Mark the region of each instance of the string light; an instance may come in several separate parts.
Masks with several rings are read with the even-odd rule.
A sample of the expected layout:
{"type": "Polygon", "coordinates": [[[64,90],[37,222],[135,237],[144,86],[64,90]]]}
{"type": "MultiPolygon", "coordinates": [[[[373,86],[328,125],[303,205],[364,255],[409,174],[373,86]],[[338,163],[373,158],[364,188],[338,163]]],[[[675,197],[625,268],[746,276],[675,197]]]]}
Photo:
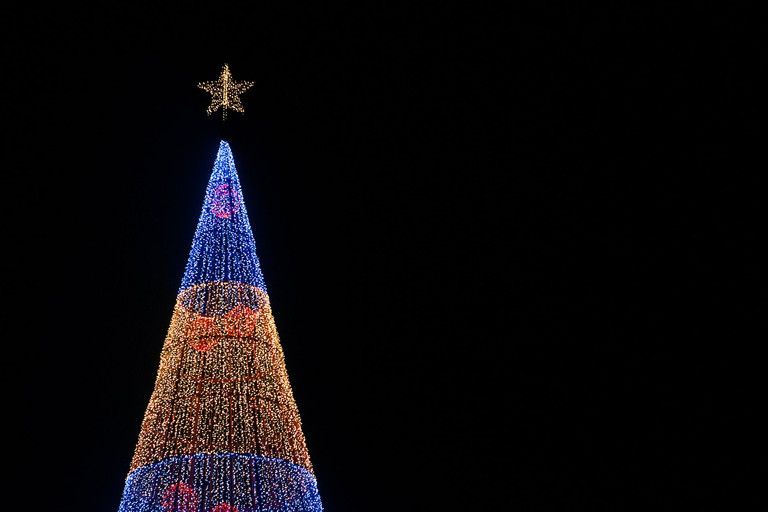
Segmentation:
{"type": "Polygon", "coordinates": [[[239,96],[254,84],[253,82],[243,81],[235,81],[232,77],[227,64],[225,64],[218,80],[198,83],[198,87],[208,92],[212,95],[212,101],[207,110],[208,116],[222,106],[223,119],[226,119],[227,109],[230,108],[238,112],[244,112],[239,96]]]}
{"type": "Polygon", "coordinates": [[[205,201],[163,349],[154,390],[146,411],[119,512],[265,512],[269,511],[320,512],[322,508],[297,409],[285,367],[283,354],[256,253],[254,242],[230,148],[222,141],[207,189],[205,201]]]}

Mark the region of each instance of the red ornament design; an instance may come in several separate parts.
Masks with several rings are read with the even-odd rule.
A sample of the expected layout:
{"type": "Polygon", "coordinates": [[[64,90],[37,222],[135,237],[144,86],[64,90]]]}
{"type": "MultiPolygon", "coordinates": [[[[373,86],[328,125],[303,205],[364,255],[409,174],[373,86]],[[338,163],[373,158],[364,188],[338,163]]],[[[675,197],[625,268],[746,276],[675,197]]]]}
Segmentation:
{"type": "Polygon", "coordinates": [[[209,199],[211,204],[211,211],[216,217],[223,218],[228,218],[237,210],[238,198],[237,190],[230,190],[229,185],[227,184],[222,184],[213,190],[209,199]]]}
{"type": "Polygon", "coordinates": [[[227,503],[221,503],[214,508],[212,512],[240,512],[237,508],[227,503]]]}
{"type": "Polygon", "coordinates": [[[190,345],[197,351],[206,351],[211,349],[216,343],[218,331],[216,322],[214,317],[207,317],[201,316],[194,319],[189,325],[187,330],[186,337],[189,341],[190,345]]]}
{"type": "Polygon", "coordinates": [[[169,512],[196,512],[198,504],[198,499],[196,491],[184,483],[181,482],[166,489],[163,494],[162,503],[163,510],[169,512]]]}
{"type": "Polygon", "coordinates": [[[244,307],[238,307],[229,312],[225,318],[225,327],[227,335],[231,336],[244,337],[252,335],[257,323],[256,318],[258,313],[250,308],[244,307]]]}

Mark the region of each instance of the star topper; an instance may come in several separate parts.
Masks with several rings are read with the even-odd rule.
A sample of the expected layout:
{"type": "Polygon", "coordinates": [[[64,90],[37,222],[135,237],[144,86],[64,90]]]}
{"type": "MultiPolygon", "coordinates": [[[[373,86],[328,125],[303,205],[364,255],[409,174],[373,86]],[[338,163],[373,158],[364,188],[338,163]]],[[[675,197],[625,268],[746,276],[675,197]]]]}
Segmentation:
{"type": "Polygon", "coordinates": [[[244,112],[239,96],[254,84],[254,82],[242,81],[237,81],[233,80],[227,64],[224,64],[219,80],[198,83],[198,87],[208,92],[212,95],[212,101],[207,110],[208,115],[222,107],[223,118],[225,121],[228,108],[240,112],[244,112]]]}

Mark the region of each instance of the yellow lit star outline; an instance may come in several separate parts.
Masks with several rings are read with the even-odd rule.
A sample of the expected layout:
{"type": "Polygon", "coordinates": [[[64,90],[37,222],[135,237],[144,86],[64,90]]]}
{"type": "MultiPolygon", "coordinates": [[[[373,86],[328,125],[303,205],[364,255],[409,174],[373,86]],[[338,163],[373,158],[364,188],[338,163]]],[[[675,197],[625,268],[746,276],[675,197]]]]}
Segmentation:
{"type": "Polygon", "coordinates": [[[254,82],[242,81],[235,81],[232,76],[229,70],[228,64],[225,64],[218,80],[198,83],[198,87],[208,92],[212,95],[212,101],[207,110],[208,115],[222,107],[223,119],[226,119],[227,109],[230,108],[241,113],[244,112],[239,96],[254,84],[254,82]]]}

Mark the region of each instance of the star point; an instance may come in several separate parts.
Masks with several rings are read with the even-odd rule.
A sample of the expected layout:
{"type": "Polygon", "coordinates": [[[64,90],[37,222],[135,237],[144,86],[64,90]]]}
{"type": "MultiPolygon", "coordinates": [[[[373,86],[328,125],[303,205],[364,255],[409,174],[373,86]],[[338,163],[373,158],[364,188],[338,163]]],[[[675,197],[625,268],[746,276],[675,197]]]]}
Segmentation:
{"type": "Polygon", "coordinates": [[[243,113],[244,111],[239,95],[255,84],[254,82],[246,81],[237,81],[233,79],[229,69],[228,64],[224,64],[219,79],[215,81],[199,82],[198,87],[208,92],[212,95],[211,103],[207,110],[208,115],[222,107],[223,119],[226,120],[227,109],[231,109],[243,113]]]}

